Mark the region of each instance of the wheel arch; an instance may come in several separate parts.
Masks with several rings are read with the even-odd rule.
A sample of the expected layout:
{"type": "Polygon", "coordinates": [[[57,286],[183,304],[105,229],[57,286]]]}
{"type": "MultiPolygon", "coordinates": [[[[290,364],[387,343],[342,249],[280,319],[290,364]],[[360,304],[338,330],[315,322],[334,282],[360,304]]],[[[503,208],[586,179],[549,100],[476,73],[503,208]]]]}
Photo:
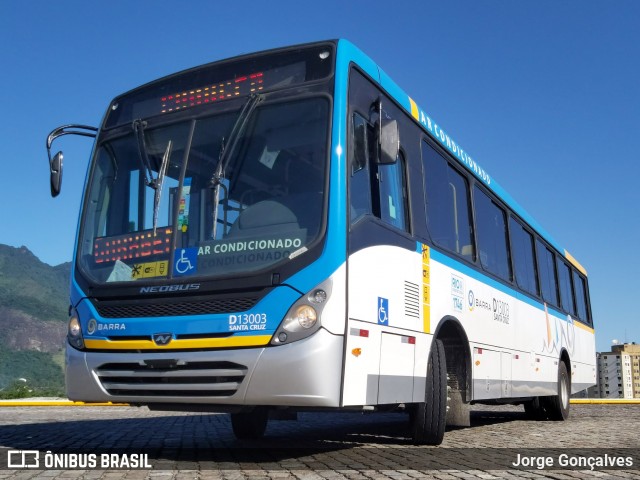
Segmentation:
{"type": "Polygon", "coordinates": [[[562,348],[560,353],[558,367],[561,361],[566,366],[569,383],[569,392],[570,396],[573,388],[572,373],[572,368],[571,359],[568,351],[564,348],[562,348]]]}
{"type": "Polygon", "coordinates": [[[448,383],[452,390],[459,390],[462,395],[462,399],[466,402],[470,402],[472,394],[471,388],[472,382],[472,368],[471,364],[472,360],[470,346],[467,334],[459,320],[453,316],[445,316],[440,321],[434,333],[434,339],[438,339],[442,341],[444,346],[447,369],[449,379],[448,383]]]}
{"type": "Polygon", "coordinates": [[[559,362],[561,362],[565,363],[569,376],[571,379],[572,369],[571,362],[569,353],[568,352],[565,348],[562,348],[560,354],[559,358],[559,362]]]}

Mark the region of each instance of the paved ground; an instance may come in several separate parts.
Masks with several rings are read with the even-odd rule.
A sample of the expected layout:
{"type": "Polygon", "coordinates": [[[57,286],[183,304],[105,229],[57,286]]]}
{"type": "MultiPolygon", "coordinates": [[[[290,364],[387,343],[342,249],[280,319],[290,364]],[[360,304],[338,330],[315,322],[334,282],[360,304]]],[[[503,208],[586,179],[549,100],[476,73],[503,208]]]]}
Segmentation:
{"type": "MultiPolygon", "coordinates": [[[[302,479],[357,480],[436,478],[441,480],[511,478],[640,478],[640,405],[572,405],[572,416],[568,422],[539,422],[526,419],[521,407],[497,407],[475,406],[472,415],[472,427],[448,430],[442,447],[413,447],[408,439],[407,418],[404,414],[302,413],[297,421],[271,421],[264,440],[242,443],[234,439],[228,415],[151,412],[145,408],[123,407],[0,407],[0,447],[15,450],[39,450],[41,469],[7,469],[7,450],[0,455],[0,479],[59,478],[113,479],[126,478],[157,480],[203,478],[238,480],[302,479]],[[115,462],[123,462],[123,453],[146,454],[152,469],[110,469],[74,468],[72,456],[83,468],[93,455],[99,468],[102,454],[115,454],[115,462]],[[623,470],[603,468],[598,463],[612,460],[627,463],[623,470]],[[514,468],[511,464],[523,457],[535,457],[525,470],[514,468]],[[563,462],[592,462],[594,470],[584,463],[569,469],[561,469],[563,462]],[[47,451],[54,453],[46,458],[53,469],[43,468],[47,451]]],[[[136,457],[126,457],[132,464],[136,457]]]]}

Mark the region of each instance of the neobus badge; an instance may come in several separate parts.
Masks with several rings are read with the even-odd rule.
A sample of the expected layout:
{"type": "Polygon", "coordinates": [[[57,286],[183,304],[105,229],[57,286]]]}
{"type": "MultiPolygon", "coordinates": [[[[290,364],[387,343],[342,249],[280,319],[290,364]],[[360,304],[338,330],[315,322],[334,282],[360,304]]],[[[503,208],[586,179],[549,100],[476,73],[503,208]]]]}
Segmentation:
{"type": "Polygon", "coordinates": [[[159,346],[163,346],[168,344],[171,342],[172,338],[172,334],[170,333],[157,333],[152,335],[152,337],[155,344],[159,346]]]}
{"type": "Polygon", "coordinates": [[[194,284],[178,284],[174,285],[154,286],[148,286],[140,288],[140,293],[170,293],[184,291],[196,290],[200,289],[200,284],[194,284]]]}

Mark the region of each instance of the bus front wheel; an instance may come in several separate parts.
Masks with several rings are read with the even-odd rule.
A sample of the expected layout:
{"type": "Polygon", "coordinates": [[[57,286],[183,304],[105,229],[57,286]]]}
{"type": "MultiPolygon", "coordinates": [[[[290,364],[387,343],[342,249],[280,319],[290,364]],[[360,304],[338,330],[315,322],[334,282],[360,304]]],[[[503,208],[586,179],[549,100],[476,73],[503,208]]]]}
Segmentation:
{"type": "Polygon", "coordinates": [[[437,445],[441,444],[444,436],[446,421],[447,395],[447,377],[446,362],[444,346],[441,340],[435,339],[432,345],[428,363],[425,396],[425,401],[415,405],[411,418],[412,442],[418,444],[437,445]]]}
{"type": "Polygon", "coordinates": [[[231,413],[231,423],[233,432],[237,439],[243,440],[246,439],[257,439],[263,437],[267,426],[269,412],[267,408],[263,407],[256,407],[251,412],[231,413]]]}
{"type": "Polygon", "coordinates": [[[544,408],[548,415],[548,419],[559,421],[565,420],[569,417],[571,386],[571,379],[565,362],[560,361],[558,369],[558,391],[557,395],[546,397],[542,397],[540,401],[544,403],[544,408]]]}
{"type": "Polygon", "coordinates": [[[527,417],[533,420],[547,420],[547,413],[543,406],[543,402],[541,402],[541,397],[535,397],[530,400],[524,403],[524,409],[527,417]]]}

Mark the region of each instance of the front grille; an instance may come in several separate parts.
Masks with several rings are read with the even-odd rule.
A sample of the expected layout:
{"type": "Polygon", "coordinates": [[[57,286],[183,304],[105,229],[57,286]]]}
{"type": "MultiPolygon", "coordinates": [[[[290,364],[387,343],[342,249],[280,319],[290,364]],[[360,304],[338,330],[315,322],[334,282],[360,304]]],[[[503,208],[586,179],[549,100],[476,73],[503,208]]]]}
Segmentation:
{"type": "Polygon", "coordinates": [[[215,397],[230,396],[235,394],[247,373],[247,367],[233,362],[180,362],[172,360],[149,360],[138,363],[114,363],[104,364],[96,369],[96,373],[103,388],[111,395],[117,396],[188,397],[215,397]]]}
{"type": "Polygon", "coordinates": [[[251,309],[258,301],[258,297],[237,297],[239,298],[213,299],[192,301],[164,302],[160,300],[131,303],[93,301],[97,311],[102,318],[152,317],[194,315],[242,312],[251,309]]]}

